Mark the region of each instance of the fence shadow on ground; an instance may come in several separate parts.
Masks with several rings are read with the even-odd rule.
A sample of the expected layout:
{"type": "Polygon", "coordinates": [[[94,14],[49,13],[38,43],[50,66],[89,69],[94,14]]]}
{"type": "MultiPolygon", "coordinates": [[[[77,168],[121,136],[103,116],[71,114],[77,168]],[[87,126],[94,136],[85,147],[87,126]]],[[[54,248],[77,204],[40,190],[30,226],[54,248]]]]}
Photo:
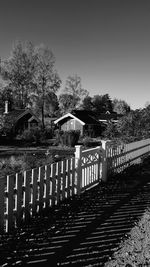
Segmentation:
{"type": "Polygon", "coordinates": [[[37,217],[33,218],[29,225],[24,226],[19,230],[11,234],[5,234],[0,236],[0,262],[1,266],[13,266],[17,265],[24,266],[28,265],[33,266],[63,266],[104,266],[104,264],[118,247],[121,241],[129,232],[136,222],[142,215],[150,203],[149,195],[150,191],[150,169],[149,167],[150,159],[145,159],[142,165],[133,167],[122,174],[110,178],[107,184],[101,183],[93,188],[85,192],[79,196],[74,196],[71,200],[66,200],[54,208],[49,209],[49,212],[41,217],[37,217]]]}

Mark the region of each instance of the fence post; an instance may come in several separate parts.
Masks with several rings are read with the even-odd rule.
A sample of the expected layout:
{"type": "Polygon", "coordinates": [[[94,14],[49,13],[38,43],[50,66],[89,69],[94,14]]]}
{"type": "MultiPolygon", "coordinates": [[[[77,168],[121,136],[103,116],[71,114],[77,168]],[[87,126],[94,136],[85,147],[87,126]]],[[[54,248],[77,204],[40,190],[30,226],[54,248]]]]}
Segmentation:
{"type": "Polygon", "coordinates": [[[99,152],[98,158],[99,156],[98,169],[98,180],[101,181],[102,169],[102,142],[101,145],[97,147],[98,149],[98,154],[99,152]]]}
{"type": "Polygon", "coordinates": [[[81,191],[82,185],[82,169],[81,165],[82,149],[82,145],[76,145],[75,148],[75,160],[77,175],[77,194],[79,195],[81,191]],[[77,165],[76,163],[77,160],[77,165]]]}
{"type": "Polygon", "coordinates": [[[102,181],[106,182],[107,180],[107,153],[106,155],[107,151],[106,153],[107,147],[107,141],[103,140],[101,140],[102,144],[102,181]]]}

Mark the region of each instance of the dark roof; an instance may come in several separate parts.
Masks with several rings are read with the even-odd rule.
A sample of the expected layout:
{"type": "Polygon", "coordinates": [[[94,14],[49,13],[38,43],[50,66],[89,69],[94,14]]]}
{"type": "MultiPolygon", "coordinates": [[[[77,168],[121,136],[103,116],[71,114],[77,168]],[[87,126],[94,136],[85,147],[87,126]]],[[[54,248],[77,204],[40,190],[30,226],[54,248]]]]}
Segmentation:
{"type": "Polygon", "coordinates": [[[80,120],[84,122],[86,124],[92,124],[96,125],[94,124],[99,124],[99,121],[95,118],[95,114],[91,111],[81,110],[74,110],[70,113],[72,114],[80,120]]]}
{"type": "Polygon", "coordinates": [[[74,110],[70,113],[77,117],[84,122],[87,123],[92,120],[92,121],[94,120],[95,122],[99,122],[99,120],[117,120],[121,117],[123,116],[121,115],[120,115],[115,112],[110,113],[110,112],[103,113],[99,114],[96,114],[95,112],[84,110],[74,110]]]}
{"type": "Polygon", "coordinates": [[[25,111],[25,109],[16,109],[18,110],[13,110],[8,112],[8,114],[5,114],[12,119],[14,121],[18,119],[18,117],[20,117],[25,111]]]}
{"type": "Polygon", "coordinates": [[[39,120],[33,113],[30,109],[14,109],[16,110],[12,110],[7,113],[9,114],[5,114],[5,113],[0,111],[1,114],[5,115],[12,120],[12,123],[14,123],[18,120],[23,116],[27,114],[31,114],[31,116],[34,116],[39,122],[39,120]]]}

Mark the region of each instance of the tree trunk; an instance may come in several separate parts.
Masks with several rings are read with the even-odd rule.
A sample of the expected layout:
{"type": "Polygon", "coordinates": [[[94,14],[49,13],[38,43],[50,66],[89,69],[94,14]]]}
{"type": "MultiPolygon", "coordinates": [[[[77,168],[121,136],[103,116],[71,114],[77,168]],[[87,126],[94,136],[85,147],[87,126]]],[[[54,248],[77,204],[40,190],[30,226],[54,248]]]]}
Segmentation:
{"type": "Polygon", "coordinates": [[[42,115],[42,124],[43,130],[45,128],[44,115],[44,105],[42,105],[41,113],[42,115]]]}

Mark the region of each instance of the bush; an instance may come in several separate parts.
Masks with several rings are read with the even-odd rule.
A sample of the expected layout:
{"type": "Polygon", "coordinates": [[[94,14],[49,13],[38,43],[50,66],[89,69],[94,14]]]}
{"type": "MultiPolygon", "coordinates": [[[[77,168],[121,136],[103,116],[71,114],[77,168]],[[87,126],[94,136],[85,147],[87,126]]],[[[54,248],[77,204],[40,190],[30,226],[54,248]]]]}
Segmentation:
{"type": "Polygon", "coordinates": [[[141,219],[133,228],[130,233],[129,237],[121,244],[119,249],[114,255],[113,259],[105,264],[105,267],[121,267],[128,266],[132,267],[137,266],[150,266],[150,210],[147,210],[141,219]]]}
{"type": "Polygon", "coordinates": [[[104,138],[110,139],[117,138],[118,137],[118,133],[116,124],[114,124],[114,123],[110,121],[109,123],[108,121],[108,123],[105,130],[104,130],[103,134],[102,134],[104,138]]]}
{"type": "Polygon", "coordinates": [[[51,134],[50,130],[44,129],[37,127],[35,128],[23,130],[25,131],[21,134],[19,139],[20,139],[26,142],[31,143],[39,144],[44,141],[48,138],[51,138],[51,134]]]}
{"type": "Polygon", "coordinates": [[[99,146],[101,145],[101,141],[100,138],[92,138],[88,136],[82,136],[79,141],[80,141],[80,145],[81,143],[85,148],[89,148],[99,146]]]}
{"type": "Polygon", "coordinates": [[[24,141],[29,142],[29,143],[34,141],[35,137],[34,136],[33,131],[26,129],[26,131],[25,129],[21,135],[20,134],[20,139],[24,141]]]}
{"type": "Polygon", "coordinates": [[[46,127],[43,131],[43,135],[44,139],[52,139],[54,134],[54,130],[50,127],[46,127]]]}
{"type": "Polygon", "coordinates": [[[5,139],[9,140],[13,140],[14,136],[12,124],[12,119],[8,116],[6,115],[8,114],[3,114],[5,115],[0,115],[0,134],[1,138],[5,137],[5,139]]]}
{"type": "Polygon", "coordinates": [[[88,137],[83,138],[82,141],[83,145],[86,147],[92,147],[93,146],[92,143],[92,138],[87,136],[88,137]]]}
{"type": "Polygon", "coordinates": [[[21,168],[24,168],[24,161],[23,163],[22,159],[16,159],[12,157],[9,159],[5,159],[7,160],[0,161],[0,176],[10,175],[10,174],[19,172],[23,169],[21,168]]]}
{"type": "Polygon", "coordinates": [[[76,130],[71,130],[69,131],[61,131],[57,132],[57,137],[58,143],[61,143],[59,144],[67,146],[71,147],[74,147],[77,143],[79,139],[80,133],[80,131],[76,130]]]}
{"type": "Polygon", "coordinates": [[[43,153],[35,153],[37,154],[31,153],[25,153],[25,154],[18,156],[11,156],[11,157],[7,159],[7,158],[0,161],[0,176],[2,176],[9,175],[13,173],[17,173],[23,171],[31,169],[36,168],[39,166],[48,165],[46,164],[50,164],[55,161],[54,160],[52,155],[47,155],[43,153]]]}

